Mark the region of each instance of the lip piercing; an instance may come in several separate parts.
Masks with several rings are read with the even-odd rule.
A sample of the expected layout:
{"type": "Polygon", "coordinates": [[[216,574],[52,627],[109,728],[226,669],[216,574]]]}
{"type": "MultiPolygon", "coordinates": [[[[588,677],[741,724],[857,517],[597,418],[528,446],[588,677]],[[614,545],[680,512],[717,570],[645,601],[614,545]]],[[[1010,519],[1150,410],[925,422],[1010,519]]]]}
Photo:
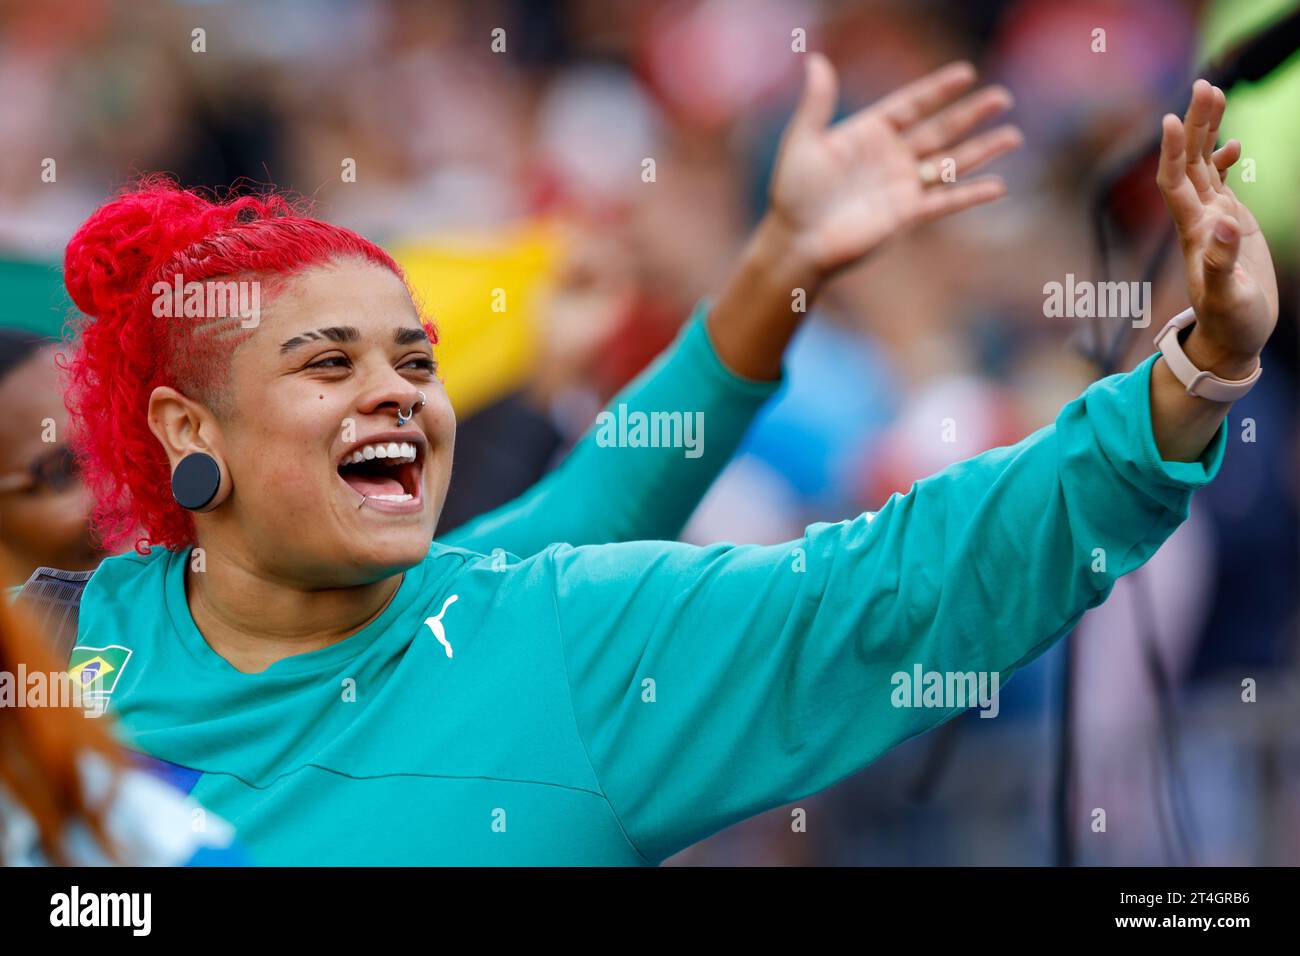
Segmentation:
{"type": "Polygon", "coordinates": [[[418,393],[419,397],[418,401],[412,404],[410,410],[404,413],[399,407],[397,414],[397,427],[402,427],[412,419],[415,413],[427,404],[427,399],[424,392],[420,391],[418,393]]]}

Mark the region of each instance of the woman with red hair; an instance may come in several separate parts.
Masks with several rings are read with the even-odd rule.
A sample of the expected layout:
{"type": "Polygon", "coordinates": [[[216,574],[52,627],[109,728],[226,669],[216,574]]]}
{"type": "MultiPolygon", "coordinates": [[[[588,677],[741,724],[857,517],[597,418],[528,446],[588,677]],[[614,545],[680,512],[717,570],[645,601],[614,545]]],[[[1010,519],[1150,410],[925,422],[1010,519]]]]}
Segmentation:
{"type": "MultiPolygon", "coordinates": [[[[694,547],[662,541],[512,551],[489,523],[451,541],[432,540],[450,475],[455,419],[435,373],[431,331],[392,260],[356,234],[296,214],[282,200],[246,197],[216,204],[154,181],[105,205],[68,244],[65,282],[89,320],[73,363],[69,404],[101,528],[112,539],[141,535],[151,547],[106,560],[87,585],[73,667],[92,653],[119,662],[105,688],[132,744],[190,781],[195,796],[234,823],[260,863],[654,863],[729,823],[825,787],[976,701],[898,688],[915,671],[970,678],[983,694],[1050,646],[1125,573],[1142,564],[1186,516],[1191,492],[1214,476],[1225,449],[1225,410],[1258,376],[1257,356],[1277,320],[1276,286],[1262,235],[1222,180],[1239,148],[1212,149],[1225,98],[1200,81],[1184,123],[1167,116],[1160,183],[1184,243],[1193,305],[1139,369],[1098,382],[1063,409],[1055,425],[926,479],[873,514],[811,528],[786,546],[694,547]],[[175,291],[220,282],[261,309],[183,308],[175,291]]],[[[767,215],[706,321],[719,355],[753,379],[776,374],[759,330],[795,326],[791,308],[902,227],[1000,196],[995,179],[943,184],[937,169],[949,157],[961,173],[1011,144],[1006,132],[964,139],[972,124],[1006,105],[996,92],[942,105],[970,81],[969,67],[950,67],[831,127],[835,77],[825,59],[811,55],[805,96],[784,136],[767,215]]],[[[612,439],[635,446],[648,421],[627,416],[612,439]]],[[[683,420],[648,419],[670,436],[683,420]]]]}

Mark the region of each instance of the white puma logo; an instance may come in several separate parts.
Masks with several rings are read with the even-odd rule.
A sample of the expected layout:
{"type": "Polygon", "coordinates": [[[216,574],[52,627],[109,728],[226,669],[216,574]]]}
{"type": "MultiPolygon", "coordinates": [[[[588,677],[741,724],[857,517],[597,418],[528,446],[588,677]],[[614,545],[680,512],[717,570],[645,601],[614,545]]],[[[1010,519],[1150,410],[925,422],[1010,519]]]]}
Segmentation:
{"type": "Polygon", "coordinates": [[[448,658],[453,658],[453,650],[447,639],[442,620],[443,616],[451,605],[458,600],[458,595],[454,594],[447,598],[441,610],[437,616],[427,618],[424,623],[429,626],[436,639],[445,649],[448,658]]]}

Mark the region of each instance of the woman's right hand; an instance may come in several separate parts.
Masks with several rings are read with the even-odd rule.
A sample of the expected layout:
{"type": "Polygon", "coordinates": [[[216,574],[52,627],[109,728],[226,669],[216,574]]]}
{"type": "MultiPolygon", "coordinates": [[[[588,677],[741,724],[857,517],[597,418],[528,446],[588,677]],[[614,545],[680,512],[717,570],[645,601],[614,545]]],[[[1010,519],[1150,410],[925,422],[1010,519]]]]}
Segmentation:
{"type": "Polygon", "coordinates": [[[755,379],[779,377],[783,353],[822,284],[837,271],[852,265],[907,228],[995,200],[1006,192],[1004,183],[994,175],[963,181],[961,177],[1022,144],[1022,133],[1010,124],[976,135],[973,129],[1010,108],[1012,95],[1002,87],[989,87],[956,99],[975,82],[975,69],[968,63],[953,63],[897,90],[872,105],[830,127],[837,97],[835,71],[823,55],[808,54],[805,88],[801,102],[784,132],[772,182],[769,207],[709,316],[709,329],[721,360],[736,373],[755,379]]]}
{"type": "Polygon", "coordinates": [[[1018,147],[1024,140],[1018,128],[1009,123],[976,135],[977,126],[1004,113],[1013,104],[1010,91],[993,85],[956,99],[976,81],[976,71],[970,63],[953,62],[891,93],[874,104],[830,126],[836,103],[837,81],[833,67],[823,54],[808,54],[804,95],[785,131],[773,176],[768,217],[773,232],[782,233],[796,259],[820,279],[859,261],[891,237],[916,224],[936,219],[1000,198],[1007,188],[997,175],[965,180],[967,173],[1018,147]]]}

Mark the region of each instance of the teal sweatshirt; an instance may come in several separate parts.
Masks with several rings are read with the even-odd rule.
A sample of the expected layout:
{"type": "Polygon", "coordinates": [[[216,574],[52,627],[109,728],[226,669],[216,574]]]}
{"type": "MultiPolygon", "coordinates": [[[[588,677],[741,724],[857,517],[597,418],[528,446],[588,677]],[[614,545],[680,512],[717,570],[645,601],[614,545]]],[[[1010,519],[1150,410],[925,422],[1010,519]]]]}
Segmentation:
{"type": "MultiPolygon", "coordinates": [[[[367,628],[328,648],[280,660],[262,673],[242,674],[211,650],[193,623],[184,593],[188,553],[127,554],[105,561],[86,589],[74,669],[99,658],[97,674],[128,739],[188,783],[194,798],[233,825],[255,861],[266,864],[652,864],[735,821],[824,788],[964,708],[948,700],[899,699],[899,673],[995,673],[1001,682],[1042,652],[1107,595],[1117,577],[1143,564],[1187,515],[1191,492],[1216,473],[1227,443],[1223,427],[1198,463],[1164,463],[1156,450],[1150,421],[1149,380],[1154,357],[1133,372],[1101,380],[1064,408],[1054,425],[925,479],[871,515],[809,527],[801,539],[777,546],[693,546],[657,541],[530,550],[530,531],[519,533],[516,552],[483,554],[511,537],[509,527],[433,545],[425,561],[408,571],[391,603],[367,628]]],[[[618,515],[630,490],[610,455],[606,480],[552,483],[550,496],[587,495],[569,508],[618,515]]],[[[656,496],[636,506],[688,508],[672,486],[646,483],[656,496]]],[[[554,525],[539,535],[581,537],[554,525]]]]}

